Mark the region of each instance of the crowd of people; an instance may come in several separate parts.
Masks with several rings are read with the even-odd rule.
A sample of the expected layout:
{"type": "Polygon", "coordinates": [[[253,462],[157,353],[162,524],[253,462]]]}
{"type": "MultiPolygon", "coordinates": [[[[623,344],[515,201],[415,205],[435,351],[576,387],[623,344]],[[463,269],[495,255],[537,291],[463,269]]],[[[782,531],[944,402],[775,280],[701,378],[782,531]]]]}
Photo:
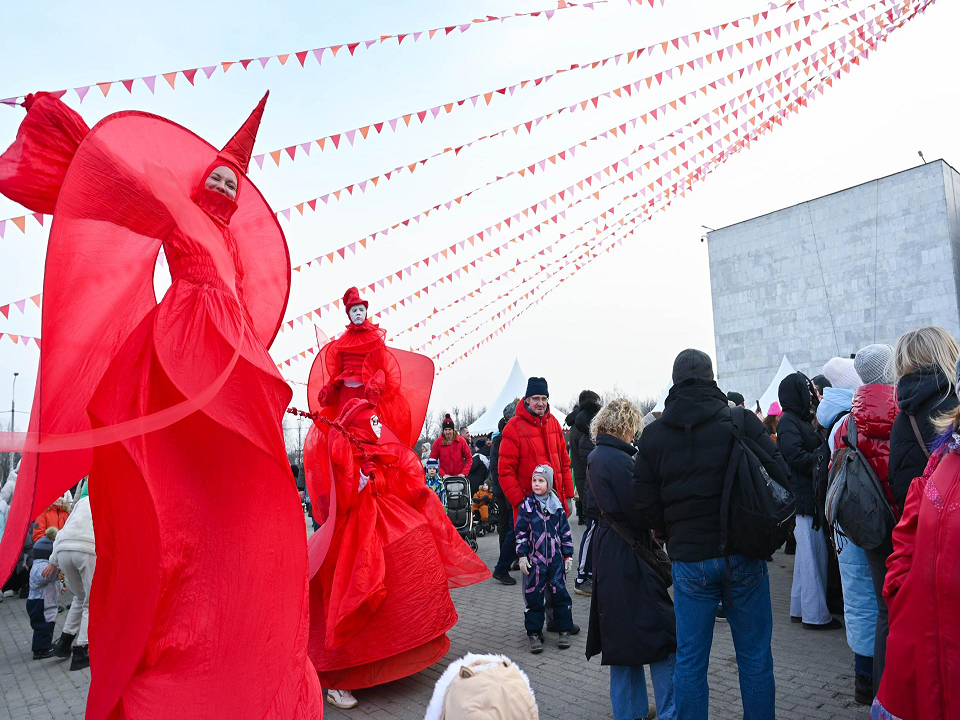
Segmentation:
{"type": "Polygon", "coordinates": [[[833,357],[813,379],[795,371],[780,382],[777,402],[750,413],[741,393],[719,389],[709,355],[693,349],[678,354],[663,412],[644,415],[623,397],[604,403],[597,392],[584,390],[562,426],[550,411],[546,379],[531,377],[524,397],[506,406],[497,433],[474,441],[447,416],[442,436],[431,448],[427,464],[440,463],[439,476],[469,475],[472,489],[488,487],[499,510],[499,553],[492,579],[505,585],[516,585],[511,569],[521,571],[525,629],[532,654],[544,652],[544,630],[558,632],[561,650],[580,629],[572,619],[566,579],[576,567],[575,592],[591,597],[586,653],[610,667],[610,697],[615,720],[651,717],[697,719],[708,717],[708,668],[714,625],[719,618],[729,623],[735,644],[744,718],[775,718],[776,693],[772,649],[773,613],[784,612],[805,631],[845,631],[852,658],[852,697],[880,720],[954,717],[957,711],[949,649],[955,634],[950,610],[960,591],[954,553],[956,524],[951,522],[960,478],[960,345],[940,327],[925,327],[904,334],[893,346],[869,344],[850,358],[833,357]],[[729,479],[744,483],[742,470],[731,469],[731,456],[741,444],[771,486],[783,489],[790,511],[789,532],[779,539],[784,551],[795,556],[789,607],[772,607],[766,554],[740,548],[728,538],[729,479]],[[568,517],[584,526],[578,553],[574,553],[568,517]],[[656,707],[650,708],[643,666],[649,667],[656,707]]]}

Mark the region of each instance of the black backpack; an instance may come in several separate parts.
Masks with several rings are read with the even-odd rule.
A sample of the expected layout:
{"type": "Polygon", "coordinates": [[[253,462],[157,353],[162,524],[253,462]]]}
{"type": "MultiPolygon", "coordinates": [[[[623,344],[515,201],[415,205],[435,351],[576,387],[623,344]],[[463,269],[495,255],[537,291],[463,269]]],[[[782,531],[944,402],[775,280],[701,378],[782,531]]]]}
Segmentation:
{"type": "Polygon", "coordinates": [[[772,554],[784,544],[793,531],[795,523],[796,505],[795,498],[781,483],[787,480],[781,477],[779,482],[771,477],[760,461],[757,454],[760,449],[753,440],[744,436],[744,409],[738,407],[730,410],[734,439],[724,483],[721,501],[721,540],[720,551],[726,555],[740,553],[768,561],[772,559],[772,554]]]}
{"type": "Polygon", "coordinates": [[[876,549],[889,538],[897,519],[884,493],[879,480],[868,460],[859,449],[857,441],[857,428],[852,412],[849,417],[847,433],[843,438],[844,446],[837,449],[826,497],[825,510],[826,521],[841,534],[866,551],[876,549]]]}

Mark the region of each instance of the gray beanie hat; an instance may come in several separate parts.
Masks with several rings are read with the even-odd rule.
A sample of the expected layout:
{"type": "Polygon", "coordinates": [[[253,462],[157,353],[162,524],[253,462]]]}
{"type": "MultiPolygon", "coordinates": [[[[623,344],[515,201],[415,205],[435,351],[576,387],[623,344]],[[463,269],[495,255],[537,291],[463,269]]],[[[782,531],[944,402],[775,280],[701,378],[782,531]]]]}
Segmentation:
{"type": "Polygon", "coordinates": [[[685,349],[678,354],[673,365],[672,378],[674,385],[689,379],[713,380],[712,361],[706,353],[695,349],[685,349]]]}
{"type": "Polygon", "coordinates": [[[547,493],[549,494],[553,491],[554,483],[554,473],[552,467],[547,464],[539,464],[534,470],[531,479],[539,476],[544,478],[547,483],[547,493]]]}
{"type": "Polygon", "coordinates": [[[876,384],[890,385],[894,383],[891,371],[892,347],[884,344],[871,344],[861,349],[857,354],[854,363],[856,371],[865,385],[876,384]]]}

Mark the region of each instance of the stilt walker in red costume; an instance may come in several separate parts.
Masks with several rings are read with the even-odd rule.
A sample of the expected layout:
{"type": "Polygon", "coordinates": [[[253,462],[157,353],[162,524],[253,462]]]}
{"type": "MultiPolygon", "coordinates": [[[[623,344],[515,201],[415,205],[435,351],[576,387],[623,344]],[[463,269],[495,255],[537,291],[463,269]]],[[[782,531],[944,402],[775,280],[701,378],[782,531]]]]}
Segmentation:
{"type": "Polygon", "coordinates": [[[0,192],[38,212],[53,213],[44,278],[43,344],[33,411],[16,491],[0,549],[0,577],[8,575],[31,517],[88,472],[99,559],[91,593],[89,630],[91,678],[87,718],[321,718],[322,692],[306,653],[308,630],[307,557],[300,505],[286,458],[280,420],[292,394],[267,351],[279,327],[289,292],[290,268],[286,244],[273,212],[245,174],[267,96],[221,152],[170,120],[139,112],[117,112],[88,130],[79,116],[50,94],[27,98],[28,113],[12,147],[0,157],[0,192]],[[153,289],[154,265],[162,246],[173,282],[158,304],[153,289]]]}
{"type": "Polygon", "coordinates": [[[311,371],[308,391],[315,420],[304,445],[304,467],[315,516],[321,527],[310,539],[310,591],[311,619],[309,653],[332,705],[348,709],[358,704],[350,691],[392,681],[416,673],[440,659],[450,647],[446,633],[458,619],[448,590],[488,579],[490,572],[456,533],[436,495],[425,486],[420,458],[411,448],[420,432],[432,386],[434,365],[427,357],[385,347],[384,332],[366,318],[367,305],[351,287],[342,300],[351,323],[343,335],[324,346],[311,371]]]}

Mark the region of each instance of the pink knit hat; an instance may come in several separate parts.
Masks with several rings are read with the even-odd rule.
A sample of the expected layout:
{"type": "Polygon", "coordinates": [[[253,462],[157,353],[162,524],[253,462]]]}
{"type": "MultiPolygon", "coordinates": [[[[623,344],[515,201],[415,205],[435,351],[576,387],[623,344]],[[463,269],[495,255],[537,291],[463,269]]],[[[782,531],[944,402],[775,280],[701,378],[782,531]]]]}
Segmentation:
{"type": "Polygon", "coordinates": [[[774,401],[770,406],[766,416],[778,416],[782,415],[782,410],[778,401],[774,401]]]}

